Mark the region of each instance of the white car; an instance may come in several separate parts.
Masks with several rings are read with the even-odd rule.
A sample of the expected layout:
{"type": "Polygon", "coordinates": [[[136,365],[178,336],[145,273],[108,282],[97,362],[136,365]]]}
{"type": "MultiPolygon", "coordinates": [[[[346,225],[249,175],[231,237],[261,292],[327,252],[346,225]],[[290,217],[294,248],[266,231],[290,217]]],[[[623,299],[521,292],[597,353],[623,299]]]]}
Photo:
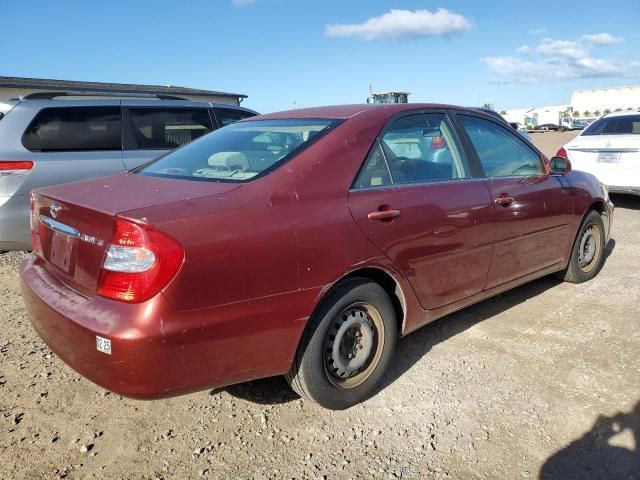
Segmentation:
{"type": "Polygon", "coordinates": [[[610,192],[629,193],[640,195],[640,111],[624,111],[611,113],[600,117],[583,130],[581,134],[567,144],[557,152],[556,156],[570,159],[573,169],[580,170],[593,174],[607,187],[610,192]]]}

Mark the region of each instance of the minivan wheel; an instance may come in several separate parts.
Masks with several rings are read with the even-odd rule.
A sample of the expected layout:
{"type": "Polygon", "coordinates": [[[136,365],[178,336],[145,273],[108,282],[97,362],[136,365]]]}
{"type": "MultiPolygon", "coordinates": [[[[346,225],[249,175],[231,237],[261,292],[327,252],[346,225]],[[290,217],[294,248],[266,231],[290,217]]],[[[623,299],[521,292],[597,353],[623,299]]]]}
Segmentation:
{"type": "Polygon", "coordinates": [[[596,276],[602,267],[604,262],[604,239],[605,237],[603,221],[599,213],[595,211],[590,211],[586,216],[582,223],[578,234],[574,243],[569,264],[565,270],[557,274],[562,280],[574,283],[581,283],[589,280],[596,276]]]}
{"type": "Polygon", "coordinates": [[[345,409],[363,401],[375,394],[393,355],[397,332],[396,314],[390,297],[380,285],[367,279],[354,277],[343,281],[334,287],[312,315],[306,328],[295,356],[291,369],[286,377],[292,388],[302,397],[313,401],[328,409],[345,409]]]}

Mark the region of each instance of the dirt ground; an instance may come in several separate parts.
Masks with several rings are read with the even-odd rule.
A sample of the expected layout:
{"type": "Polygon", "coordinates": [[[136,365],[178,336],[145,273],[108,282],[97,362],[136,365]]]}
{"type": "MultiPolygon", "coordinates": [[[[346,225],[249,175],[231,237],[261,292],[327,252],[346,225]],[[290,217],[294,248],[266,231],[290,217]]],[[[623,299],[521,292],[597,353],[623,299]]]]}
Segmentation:
{"type": "MultiPolygon", "coordinates": [[[[328,412],[294,397],[281,377],[151,403],[131,400],[104,391],[71,371],[43,345],[31,328],[21,302],[16,271],[23,253],[0,254],[0,479],[81,478],[135,479],[217,478],[222,479],[295,479],[554,478],[640,478],[640,243],[640,200],[618,196],[614,231],[605,266],[597,279],[582,285],[565,284],[546,277],[435,322],[400,341],[395,363],[380,393],[368,402],[343,412],[328,412]]],[[[534,137],[552,155],[568,134],[544,133],[534,137]]]]}

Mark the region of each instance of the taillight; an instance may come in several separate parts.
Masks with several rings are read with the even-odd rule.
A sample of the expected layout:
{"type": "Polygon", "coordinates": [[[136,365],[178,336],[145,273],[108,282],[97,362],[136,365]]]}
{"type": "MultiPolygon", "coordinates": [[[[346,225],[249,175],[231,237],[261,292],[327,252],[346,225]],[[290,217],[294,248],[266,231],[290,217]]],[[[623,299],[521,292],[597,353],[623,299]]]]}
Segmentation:
{"type": "Polygon", "coordinates": [[[149,227],[136,224],[116,217],[114,234],[111,242],[107,248],[100,275],[97,288],[97,294],[109,298],[126,302],[135,303],[146,301],[161,291],[173,278],[182,264],[184,257],[184,252],[181,246],[172,238],[149,227]]]}
{"type": "Polygon", "coordinates": [[[34,193],[30,193],[30,223],[33,252],[41,256],[41,247],[39,233],[38,231],[40,224],[37,212],[36,211],[36,201],[34,193]]]}
{"type": "Polygon", "coordinates": [[[21,175],[28,173],[32,169],[34,165],[33,161],[4,160],[0,160],[0,176],[21,175]]]}
{"type": "Polygon", "coordinates": [[[568,159],[568,155],[567,152],[564,147],[561,147],[557,152],[555,156],[558,157],[565,158],[563,159],[568,159]]]}

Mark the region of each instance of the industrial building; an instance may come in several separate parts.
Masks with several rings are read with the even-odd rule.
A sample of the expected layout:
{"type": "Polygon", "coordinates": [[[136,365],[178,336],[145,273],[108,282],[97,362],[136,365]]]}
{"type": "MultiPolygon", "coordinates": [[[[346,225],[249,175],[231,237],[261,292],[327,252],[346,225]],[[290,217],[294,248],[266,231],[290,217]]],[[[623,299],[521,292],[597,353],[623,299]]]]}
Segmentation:
{"type": "Polygon", "coordinates": [[[87,95],[96,94],[94,95],[154,96],[177,97],[189,100],[238,105],[248,96],[243,94],[231,93],[174,86],[166,86],[111,83],[74,81],[0,76],[0,103],[9,100],[36,93],[55,92],[65,92],[87,95]]]}
{"type": "Polygon", "coordinates": [[[626,86],[609,88],[577,90],[572,92],[570,104],[512,109],[502,111],[503,116],[510,122],[515,122],[525,125],[530,124],[534,118],[537,124],[552,123],[560,125],[563,118],[593,118],[606,113],[618,110],[640,110],[640,86],[626,86]]]}

